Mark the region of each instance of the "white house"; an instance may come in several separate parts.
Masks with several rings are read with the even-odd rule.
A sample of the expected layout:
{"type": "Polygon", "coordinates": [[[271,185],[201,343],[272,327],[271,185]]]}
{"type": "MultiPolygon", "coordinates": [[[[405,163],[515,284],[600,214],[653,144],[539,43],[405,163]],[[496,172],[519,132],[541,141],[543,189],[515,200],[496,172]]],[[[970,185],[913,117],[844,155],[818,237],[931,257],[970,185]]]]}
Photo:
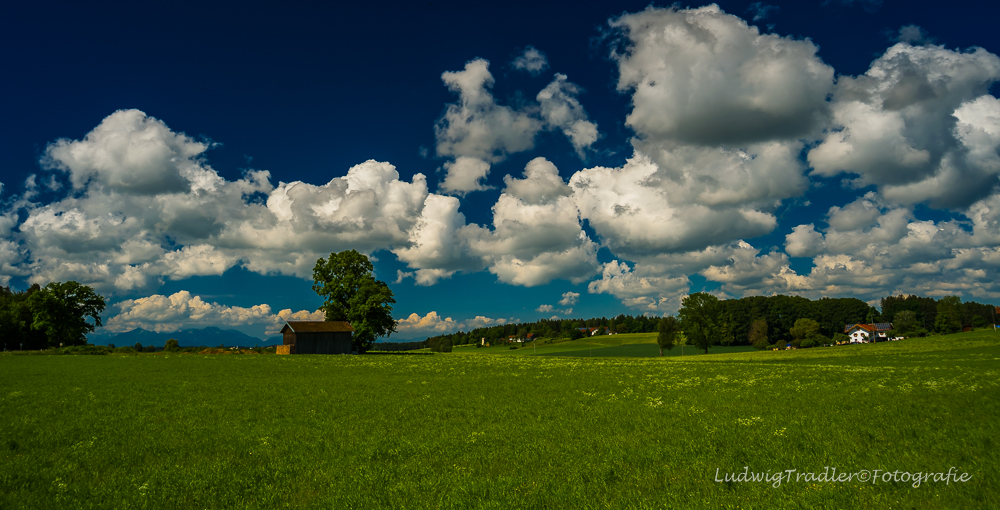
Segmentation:
{"type": "Polygon", "coordinates": [[[869,343],[873,341],[884,341],[889,340],[886,333],[893,328],[891,323],[876,323],[874,324],[848,324],[845,328],[845,332],[850,338],[850,343],[869,343]]]}

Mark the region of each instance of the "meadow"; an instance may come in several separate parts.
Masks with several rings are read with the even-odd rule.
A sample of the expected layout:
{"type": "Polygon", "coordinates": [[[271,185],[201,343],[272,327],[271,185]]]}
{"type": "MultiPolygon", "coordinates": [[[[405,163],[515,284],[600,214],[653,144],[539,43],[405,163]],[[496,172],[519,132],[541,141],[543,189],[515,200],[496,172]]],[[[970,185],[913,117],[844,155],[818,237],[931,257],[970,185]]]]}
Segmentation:
{"type": "MultiPolygon", "coordinates": [[[[579,339],[574,341],[545,339],[535,342],[528,342],[513,349],[507,345],[480,347],[473,345],[454,346],[454,353],[465,354],[495,354],[521,356],[558,356],[581,357],[647,357],[660,356],[660,350],[656,342],[657,333],[631,333],[615,335],[603,335],[579,339]]],[[[703,353],[691,344],[663,350],[663,356],[691,356],[703,353]]],[[[713,354],[756,351],[752,346],[712,346],[709,352],[713,354]]],[[[430,349],[421,349],[428,352],[430,349]]]]}
{"type": "Polygon", "coordinates": [[[666,357],[579,356],[487,354],[324,356],[194,355],[0,356],[0,508],[879,508],[997,508],[997,418],[1000,414],[1000,334],[974,332],[872,345],[666,357]],[[916,482],[909,473],[950,471],[970,478],[916,482]],[[768,481],[732,481],[745,470],[764,474],[768,481]],[[834,481],[817,481],[815,475],[834,470],[834,481]],[[906,472],[888,478],[875,470],[906,472]]]}

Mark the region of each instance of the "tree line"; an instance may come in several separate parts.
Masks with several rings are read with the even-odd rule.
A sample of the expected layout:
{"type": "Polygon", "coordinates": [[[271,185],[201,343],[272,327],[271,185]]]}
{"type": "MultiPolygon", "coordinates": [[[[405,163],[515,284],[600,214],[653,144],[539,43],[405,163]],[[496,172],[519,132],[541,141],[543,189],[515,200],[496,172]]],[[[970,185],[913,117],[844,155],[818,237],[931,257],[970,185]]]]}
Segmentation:
{"type": "Polygon", "coordinates": [[[37,350],[52,347],[85,345],[88,341],[86,335],[102,325],[100,314],[106,307],[105,299],[90,287],[74,281],[48,283],[43,287],[35,283],[23,291],[13,291],[8,287],[0,287],[0,347],[4,350],[37,350]]]}
{"type": "Polygon", "coordinates": [[[511,337],[525,339],[529,333],[538,338],[555,338],[576,339],[591,333],[585,333],[580,329],[598,328],[598,334],[617,333],[641,333],[656,332],[659,318],[640,315],[636,316],[621,314],[611,318],[604,317],[585,319],[544,319],[534,322],[521,322],[477,328],[471,330],[427,337],[424,341],[404,342],[381,342],[372,347],[379,350],[408,350],[428,348],[436,351],[449,352],[452,346],[474,344],[478,344],[484,341],[492,345],[505,342],[511,337]]]}
{"type": "Polygon", "coordinates": [[[958,296],[946,296],[939,299],[912,295],[888,296],[881,299],[881,310],[857,298],[824,298],[813,300],[798,296],[754,296],[721,300],[707,293],[696,293],[685,298],[675,320],[661,326],[662,318],[643,315],[635,316],[622,314],[612,318],[545,319],[528,323],[511,323],[428,337],[426,340],[401,343],[383,342],[373,347],[380,350],[407,350],[427,348],[436,351],[450,351],[453,346],[485,342],[493,344],[506,342],[509,337],[526,338],[529,333],[536,338],[556,338],[575,339],[583,336],[582,328],[599,327],[599,333],[642,333],[659,332],[663,336],[661,328],[665,328],[669,337],[674,330],[689,343],[704,348],[711,345],[750,345],[763,348],[789,344],[806,347],[848,340],[844,332],[845,325],[863,323],[894,323],[893,335],[923,335],[934,332],[949,333],[961,330],[963,326],[982,327],[995,322],[995,306],[971,301],[962,302],[958,296]]]}
{"type": "Polygon", "coordinates": [[[945,296],[938,300],[919,296],[888,296],[881,300],[881,311],[856,298],[822,299],[814,301],[794,296],[748,297],[732,300],[719,300],[708,293],[697,293],[684,298],[677,316],[661,318],[657,339],[661,348],[671,349],[682,331],[686,340],[707,352],[712,345],[750,344],[759,349],[788,346],[809,347],[849,341],[843,329],[850,324],[888,323],[892,325],[886,336],[924,336],[932,332],[946,334],[960,331],[966,327],[981,327],[995,322],[995,306],[972,301],[962,302],[958,296],[945,296]]]}

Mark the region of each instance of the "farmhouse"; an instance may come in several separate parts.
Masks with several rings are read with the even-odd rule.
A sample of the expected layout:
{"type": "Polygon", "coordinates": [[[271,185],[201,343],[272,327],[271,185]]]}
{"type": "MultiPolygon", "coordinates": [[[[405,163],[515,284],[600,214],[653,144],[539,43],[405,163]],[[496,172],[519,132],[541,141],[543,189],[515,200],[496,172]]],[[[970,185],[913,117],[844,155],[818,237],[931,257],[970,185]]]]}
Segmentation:
{"type": "Polygon", "coordinates": [[[281,330],[283,337],[283,345],[278,347],[277,354],[352,354],[352,336],[353,328],[348,322],[340,321],[288,321],[281,330]]]}
{"type": "Polygon", "coordinates": [[[850,343],[871,343],[873,340],[880,341],[888,340],[887,336],[887,332],[892,329],[892,323],[876,323],[872,324],[849,324],[845,326],[845,332],[850,338],[850,343]]]}

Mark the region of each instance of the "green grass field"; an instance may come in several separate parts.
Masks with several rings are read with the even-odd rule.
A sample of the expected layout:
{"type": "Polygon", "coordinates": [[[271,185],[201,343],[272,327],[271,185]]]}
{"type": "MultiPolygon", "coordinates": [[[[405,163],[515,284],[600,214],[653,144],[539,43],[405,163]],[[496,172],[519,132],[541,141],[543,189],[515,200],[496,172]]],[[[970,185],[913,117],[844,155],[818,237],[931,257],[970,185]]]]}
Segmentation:
{"type": "MultiPolygon", "coordinates": [[[[536,343],[529,342],[517,349],[513,349],[505,345],[485,347],[477,347],[473,345],[456,346],[452,352],[462,354],[497,354],[523,356],[611,357],[648,357],[661,356],[656,340],[657,333],[638,333],[634,334],[606,335],[549,344],[547,340],[536,343]]],[[[675,346],[672,350],[664,350],[663,356],[696,356],[704,353],[693,346],[675,346]]],[[[715,346],[710,349],[711,354],[755,351],[751,346],[715,346]]]]}
{"type": "Polygon", "coordinates": [[[578,348],[530,355],[526,349],[484,355],[438,354],[431,356],[288,356],[212,355],[0,356],[0,508],[863,508],[997,508],[1000,375],[1000,334],[975,332],[881,344],[773,352],[723,352],[709,355],[629,358],[617,353],[648,349],[649,342],[593,345],[595,356],[580,355],[578,348]],[[965,482],[883,480],[817,481],[804,474],[828,468],[841,473],[887,471],[969,473],[965,482]],[[745,468],[769,476],[772,482],[716,482],[745,468]],[[775,473],[796,470],[774,487],[775,473]]]}

